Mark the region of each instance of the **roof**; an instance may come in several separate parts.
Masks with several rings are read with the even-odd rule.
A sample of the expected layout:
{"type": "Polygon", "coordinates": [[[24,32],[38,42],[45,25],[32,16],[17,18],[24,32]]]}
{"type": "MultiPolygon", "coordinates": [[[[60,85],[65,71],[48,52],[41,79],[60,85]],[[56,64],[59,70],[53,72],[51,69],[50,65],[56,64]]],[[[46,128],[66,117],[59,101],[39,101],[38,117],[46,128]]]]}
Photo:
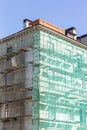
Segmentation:
{"type": "Polygon", "coordinates": [[[46,27],[52,30],[62,34],[65,35],[65,30],[58,27],[43,20],[39,19],[36,20],[30,23],[32,26],[41,25],[46,27]]]}
{"type": "MultiPolygon", "coordinates": [[[[82,43],[81,42],[68,37],[65,35],[65,30],[58,27],[43,20],[39,19],[38,19],[34,21],[28,20],[32,22],[29,23],[32,25],[22,30],[20,30],[20,31],[8,36],[4,38],[0,39],[0,42],[1,44],[6,42],[15,38],[17,38],[21,36],[25,35],[30,32],[38,30],[43,30],[48,32],[52,34],[60,37],[61,38],[65,39],[65,40],[70,42],[75,45],[83,48],[87,50],[87,46],[82,43]]],[[[25,20],[27,20],[26,18],[25,20]]]]}
{"type": "Polygon", "coordinates": [[[75,29],[76,31],[76,28],[75,27],[71,27],[65,30],[67,31],[75,29]]]}
{"type": "Polygon", "coordinates": [[[85,34],[83,35],[76,38],[79,39],[87,37],[87,34],[85,34]]]}
{"type": "Polygon", "coordinates": [[[23,22],[30,21],[28,22],[32,22],[32,21],[28,19],[24,19],[23,22]]]}

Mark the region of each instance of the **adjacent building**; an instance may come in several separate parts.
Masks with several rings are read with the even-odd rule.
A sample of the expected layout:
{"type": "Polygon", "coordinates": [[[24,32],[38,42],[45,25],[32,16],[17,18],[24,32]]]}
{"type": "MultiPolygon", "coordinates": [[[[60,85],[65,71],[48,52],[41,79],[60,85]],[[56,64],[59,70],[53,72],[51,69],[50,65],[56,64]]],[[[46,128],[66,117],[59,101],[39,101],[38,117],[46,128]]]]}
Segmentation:
{"type": "Polygon", "coordinates": [[[81,36],[77,38],[76,33],[76,28],[72,27],[66,30],[60,28],[40,19],[33,21],[25,19],[23,25],[23,30],[4,38],[0,40],[0,130],[87,130],[87,45],[86,47],[87,39],[87,35],[81,36]]]}

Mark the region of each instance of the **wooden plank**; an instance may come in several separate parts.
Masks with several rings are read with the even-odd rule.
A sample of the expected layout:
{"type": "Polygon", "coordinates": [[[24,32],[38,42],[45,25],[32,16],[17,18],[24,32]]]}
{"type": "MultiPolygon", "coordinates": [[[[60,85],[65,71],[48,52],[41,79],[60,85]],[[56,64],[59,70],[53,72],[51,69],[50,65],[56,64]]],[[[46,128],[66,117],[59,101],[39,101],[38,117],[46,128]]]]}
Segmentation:
{"type": "Polygon", "coordinates": [[[25,88],[19,89],[23,92],[30,91],[32,91],[32,87],[28,87],[30,88],[25,88]]]}
{"type": "Polygon", "coordinates": [[[27,62],[30,64],[31,64],[35,63],[32,61],[27,62]]]}
{"type": "Polygon", "coordinates": [[[32,50],[34,46],[33,45],[29,45],[28,48],[32,48],[32,50]]]}
{"type": "Polygon", "coordinates": [[[32,99],[32,96],[27,96],[29,97],[26,97],[15,99],[7,102],[11,103],[16,102],[17,102],[25,100],[29,100],[32,99]]]}
{"type": "Polygon", "coordinates": [[[4,89],[5,88],[12,87],[12,85],[8,84],[10,85],[4,85],[0,86],[0,88],[4,89]]]}
{"type": "Polygon", "coordinates": [[[10,120],[16,120],[18,118],[28,117],[32,117],[32,114],[26,114],[28,115],[23,115],[15,116],[11,117],[1,118],[0,119],[2,122],[6,122],[10,120]]]}

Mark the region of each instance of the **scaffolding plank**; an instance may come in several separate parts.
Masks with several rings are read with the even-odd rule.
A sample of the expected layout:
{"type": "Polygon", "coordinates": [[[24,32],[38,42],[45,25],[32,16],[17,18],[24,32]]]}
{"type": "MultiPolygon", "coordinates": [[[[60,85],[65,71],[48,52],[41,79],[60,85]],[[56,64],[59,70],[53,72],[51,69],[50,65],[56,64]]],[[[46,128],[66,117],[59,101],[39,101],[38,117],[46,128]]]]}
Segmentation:
{"type": "Polygon", "coordinates": [[[26,97],[15,99],[7,102],[11,103],[16,102],[17,102],[25,100],[29,100],[32,99],[32,96],[27,96],[29,97],[26,97]]]}
{"type": "Polygon", "coordinates": [[[29,45],[28,48],[32,48],[32,50],[34,46],[33,45],[29,45]]]}
{"type": "Polygon", "coordinates": [[[32,114],[28,114],[26,115],[22,115],[10,117],[0,118],[0,119],[2,122],[6,122],[10,120],[16,120],[18,118],[28,117],[32,117],[32,114]]]}
{"type": "Polygon", "coordinates": [[[32,87],[27,87],[29,88],[25,88],[19,89],[23,92],[30,91],[32,91],[32,87]]]}
{"type": "Polygon", "coordinates": [[[1,89],[12,87],[12,85],[10,84],[6,85],[4,85],[0,86],[1,89]]]}

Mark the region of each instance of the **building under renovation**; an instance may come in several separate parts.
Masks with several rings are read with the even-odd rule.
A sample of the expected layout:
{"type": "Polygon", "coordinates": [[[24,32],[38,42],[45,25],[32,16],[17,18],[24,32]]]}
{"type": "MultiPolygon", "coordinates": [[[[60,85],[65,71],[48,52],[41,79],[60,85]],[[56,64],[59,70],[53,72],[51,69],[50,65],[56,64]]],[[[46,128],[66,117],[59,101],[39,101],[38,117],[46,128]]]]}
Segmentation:
{"type": "Polygon", "coordinates": [[[87,130],[87,45],[86,47],[87,41],[87,34],[77,38],[76,33],[76,28],[72,27],[66,30],[64,30],[49,23],[39,19],[32,21],[25,18],[23,25],[24,25],[24,29],[18,32],[0,40],[0,130],[87,130]]]}

